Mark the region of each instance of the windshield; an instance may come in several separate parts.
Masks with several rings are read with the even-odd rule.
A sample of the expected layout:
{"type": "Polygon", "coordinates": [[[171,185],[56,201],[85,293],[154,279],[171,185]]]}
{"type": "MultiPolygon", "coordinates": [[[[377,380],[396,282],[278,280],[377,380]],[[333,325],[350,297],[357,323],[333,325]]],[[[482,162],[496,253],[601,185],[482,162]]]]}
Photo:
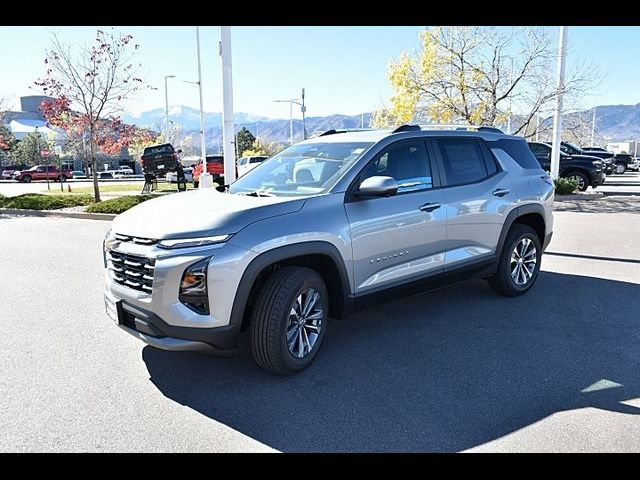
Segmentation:
{"type": "Polygon", "coordinates": [[[319,194],[324,193],[330,189],[350,166],[360,158],[373,143],[314,143],[295,144],[271,158],[262,162],[255,168],[244,175],[230,186],[230,192],[238,194],[258,194],[280,196],[299,196],[319,194]]]}
{"type": "Polygon", "coordinates": [[[580,154],[582,153],[582,149],[568,142],[562,142],[561,145],[561,149],[564,153],[571,154],[580,154]]]}

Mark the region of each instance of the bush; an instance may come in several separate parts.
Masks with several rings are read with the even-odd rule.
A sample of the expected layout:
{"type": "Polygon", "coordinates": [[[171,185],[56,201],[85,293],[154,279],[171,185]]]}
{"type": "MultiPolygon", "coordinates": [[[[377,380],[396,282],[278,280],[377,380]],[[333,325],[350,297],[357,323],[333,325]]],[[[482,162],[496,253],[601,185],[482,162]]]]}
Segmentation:
{"type": "Polygon", "coordinates": [[[560,195],[568,195],[572,193],[577,189],[578,185],[576,181],[565,178],[559,178],[554,181],[555,185],[556,193],[560,195]]]}
{"type": "Polygon", "coordinates": [[[93,197],[89,195],[56,195],[31,193],[12,197],[8,197],[0,196],[0,207],[22,209],[49,210],[77,206],[89,205],[93,201],[93,197]]]}
{"type": "Polygon", "coordinates": [[[119,214],[141,203],[155,197],[151,195],[139,195],[137,196],[125,196],[103,201],[99,203],[94,203],[87,208],[87,212],[92,213],[98,213],[119,214]]]}

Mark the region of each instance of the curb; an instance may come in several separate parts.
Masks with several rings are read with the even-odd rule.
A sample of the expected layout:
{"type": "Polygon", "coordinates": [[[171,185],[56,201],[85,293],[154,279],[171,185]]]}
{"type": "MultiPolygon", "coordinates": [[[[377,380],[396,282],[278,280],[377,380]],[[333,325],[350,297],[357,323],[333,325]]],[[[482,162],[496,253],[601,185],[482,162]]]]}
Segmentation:
{"type": "Polygon", "coordinates": [[[0,208],[0,215],[5,214],[19,216],[42,217],[49,217],[72,218],[80,219],[103,220],[111,221],[117,216],[114,214],[91,213],[79,212],[65,212],[53,210],[14,209],[6,208],[0,208]]]}
{"type": "Polygon", "coordinates": [[[583,200],[588,200],[599,199],[604,198],[605,194],[601,193],[575,194],[563,195],[559,195],[556,193],[553,201],[560,201],[583,200]]]}

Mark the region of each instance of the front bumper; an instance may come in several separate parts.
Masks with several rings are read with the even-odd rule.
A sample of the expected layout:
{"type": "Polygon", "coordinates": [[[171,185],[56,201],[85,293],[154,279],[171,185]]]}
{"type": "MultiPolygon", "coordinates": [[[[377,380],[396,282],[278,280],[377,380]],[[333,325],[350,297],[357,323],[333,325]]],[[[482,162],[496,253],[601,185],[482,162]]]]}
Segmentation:
{"type": "Polygon", "coordinates": [[[105,306],[107,314],[120,328],[151,346],[168,351],[189,351],[224,357],[234,356],[238,349],[238,341],[240,329],[240,325],[233,325],[211,328],[203,328],[181,327],[170,325],[154,313],[132,305],[123,300],[119,300],[107,291],[105,295],[105,306]]]}

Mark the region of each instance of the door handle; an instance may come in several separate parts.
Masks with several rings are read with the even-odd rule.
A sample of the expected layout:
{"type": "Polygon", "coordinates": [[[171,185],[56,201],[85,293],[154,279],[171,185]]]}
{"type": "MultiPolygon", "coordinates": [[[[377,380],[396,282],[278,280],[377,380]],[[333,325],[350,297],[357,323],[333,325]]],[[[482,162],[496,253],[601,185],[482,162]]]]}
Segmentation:
{"type": "Polygon", "coordinates": [[[437,203],[425,203],[419,207],[419,211],[420,210],[424,212],[430,212],[437,209],[441,207],[441,204],[437,203]]]}
{"type": "Polygon", "coordinates": [[[492,193],[492,195],[502,197],[510,193],[510,189],[502,189],[501,188],[494,190],[492,193]]]}

